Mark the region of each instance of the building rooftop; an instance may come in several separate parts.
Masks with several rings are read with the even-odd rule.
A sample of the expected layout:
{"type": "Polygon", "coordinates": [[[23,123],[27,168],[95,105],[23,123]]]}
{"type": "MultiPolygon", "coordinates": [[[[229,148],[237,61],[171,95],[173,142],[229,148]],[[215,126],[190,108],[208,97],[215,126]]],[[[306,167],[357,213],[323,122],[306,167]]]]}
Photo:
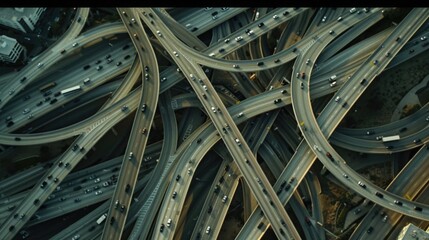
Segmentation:
{"type": "Polygon", "coordinates": [[[9,37],[4,35],[0,35],[0,54],[7,55],[11,52],[17,41],[15,40],[17,39],[11,38],[9,37]]]}
{"type": "Polygon", "coordinates": [[[39,9],[37,8],[0,8],[0,18],[18,20],[24,16],[28,16],[33,14],[39,9]]]}
{"type": "Polygon", "coordinates": [[[410,223],[406,226],[403,229],[398,236],[397,240],[418,240],[416,239],[423,240],[429,240],[429,233],[410,223]]]}

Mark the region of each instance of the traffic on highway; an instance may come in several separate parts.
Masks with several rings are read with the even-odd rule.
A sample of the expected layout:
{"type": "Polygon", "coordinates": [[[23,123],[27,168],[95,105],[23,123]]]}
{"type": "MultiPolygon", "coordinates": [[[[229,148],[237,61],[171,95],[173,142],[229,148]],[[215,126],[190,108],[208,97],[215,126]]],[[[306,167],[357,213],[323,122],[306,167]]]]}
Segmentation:
{"type": "Polygon", "coordinates": [[[34,30],[47,28],[41,22],[49,22],[47,31],[55,31],[49,44],[39,46],[38,55],[30,57],[23,53],[21,62],[0,64],[0,185],[0,239],[133,239],[379,239],[397,239],[410,223],[425,231],[429,226],[429,177],[426,172],[429,162],[429,77],[428,60],[429,8],[299,8],[253,8],[205,7],[200,8],[66,8],[54,20],[46,11],[34,30]],[[52,30],[51,22],[66,24],[52,30]]]}

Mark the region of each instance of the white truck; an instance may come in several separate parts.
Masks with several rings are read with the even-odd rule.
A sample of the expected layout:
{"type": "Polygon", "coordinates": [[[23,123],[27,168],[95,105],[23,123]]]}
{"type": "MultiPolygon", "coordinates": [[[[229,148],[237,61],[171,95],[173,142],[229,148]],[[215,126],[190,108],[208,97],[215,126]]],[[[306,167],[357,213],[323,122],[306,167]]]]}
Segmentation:
{"type": "Polygon", "coordinates": [[[394,136],[390,136],[384,137],[383,135],[382,140],[384,142],[388,142],[395,141],[400,139],[400,136],[398,135],[392,135],[394,136]]]}
{"type": "Polygon", "coordinates": [[[102,223],[106,218],[107,217],[107,213],[104,213],[103,215],[99,217],[99,218],[96,222],[98,225],[102,223]]]}

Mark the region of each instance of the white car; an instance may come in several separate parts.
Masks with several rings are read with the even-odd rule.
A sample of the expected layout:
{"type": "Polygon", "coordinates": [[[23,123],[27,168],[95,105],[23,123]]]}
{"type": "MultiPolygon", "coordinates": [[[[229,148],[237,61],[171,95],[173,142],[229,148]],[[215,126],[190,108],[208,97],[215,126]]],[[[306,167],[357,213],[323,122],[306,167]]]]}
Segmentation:
{"type": "Polygon", "coordinates": [[[235,38],[236,42],[238,42],[244,39],[240,36],[239,36],[235,38]]]}
{"type": "Polygon", "coordinates": [[[203,88],[206,92],[208,89],[206,85],[203,85],[203,88]]]}
{"type": "Polygon", "coordinates": [[[177,57],[180,55],[175,51],[173,51],[173,54],[177,57]]]}
{"type": "Polygon", "coordinates": [[[72,44],[73,47],[75,47],[79,45],[76,41],[75,43],[72,44]]]}
{"type": "Polygon", "coordinates": [[[99,195],[103,193],[101,192],[103,191],[99,190],[95,192],[95,195],[99,195]]]}
{"type": "Polygon", "coordinates": [[[26,114],[30,112],[32,110],[28,108],[25,108],[23,112],[23,114],[26,114]]]}
{"type": "Polygon", "coordinates": [[[215,107],[211,107],[211,109],[215,114],[216,112],[216,108],[215,107]]]}
{"type": "Polygon", "coordinates": [[[321,149],[316,145],[314,145],[314,149],[320,152],[321,152],[321,149]]]}
{"type": "Polygon", "coordinates": [[[336,81],[335,81],[331,83],[330,82],[330,87],[332,87],[336,86],[336,81]]]}

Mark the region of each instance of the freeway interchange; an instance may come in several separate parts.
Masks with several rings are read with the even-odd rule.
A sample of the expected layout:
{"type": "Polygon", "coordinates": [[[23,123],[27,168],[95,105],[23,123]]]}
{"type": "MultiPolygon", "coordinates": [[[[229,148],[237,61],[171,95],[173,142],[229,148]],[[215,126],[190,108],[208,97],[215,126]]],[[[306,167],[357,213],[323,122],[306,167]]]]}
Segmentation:
{"type": "Polygon", "coordinates": [[[31,158],[30,150],[16,151],[46,144],[67,143],[58,154],[35,165],[30,164],[0,181],[0,239],[32,236],[38,239],[215,239],[220,238],[259,239],[266,235],[280,239],[324,239],[353,231],[351,239],[385,238],[405,216],[424,223],[429,220],[426,189],[429,177],[422,172],[429,161],[429,111],[427,102],[409,116],[382,125],[354,129],[343,124],[346,115],[387,68],[393,68],[425,51],[429,11],[425,8],[412,9],[398,19],[398,23],[375,33],[371,27],[392,16],[389,8],[225,8],[164,9],[158,8],[124,8],[112,9],[117,21],[104,23],[83,32],[84,26],[91,26],[90,8],[77,9],[75,19],[63,36],[18,72],[0,76],[0,114],[6,121],[0,125],[0,163],[4,166],[31,158]],[[365,217],[356,221],[353,227],[332,233],[332,219],[325,219],[323,212],[327,205],[320,198],[328,179],[324,173],[314,172],[322,166],[338,185],[368,202],[372,207],[365,217]],[[350,160],[338,147],[362,154],[397,156],[391,158],[392,166],[404,163],[403,169],[397,169],[389,186],[379,186],[347,164],[350,160]],[[236,235],[225,235],[226,223],[232,209],[240,209],[244,224],[236,235]],[[68,227],[47,226],[49,220],[79,213],[80,217],[67,221],[68,227]],[[391,143],[380,138],[399,134],[401,138],[391,143]],[[374,218],[379,212],[384,213],[382,221],[374,218]],[[40,227],[47,229],[47,233],[41,233],[40,227]]]}

